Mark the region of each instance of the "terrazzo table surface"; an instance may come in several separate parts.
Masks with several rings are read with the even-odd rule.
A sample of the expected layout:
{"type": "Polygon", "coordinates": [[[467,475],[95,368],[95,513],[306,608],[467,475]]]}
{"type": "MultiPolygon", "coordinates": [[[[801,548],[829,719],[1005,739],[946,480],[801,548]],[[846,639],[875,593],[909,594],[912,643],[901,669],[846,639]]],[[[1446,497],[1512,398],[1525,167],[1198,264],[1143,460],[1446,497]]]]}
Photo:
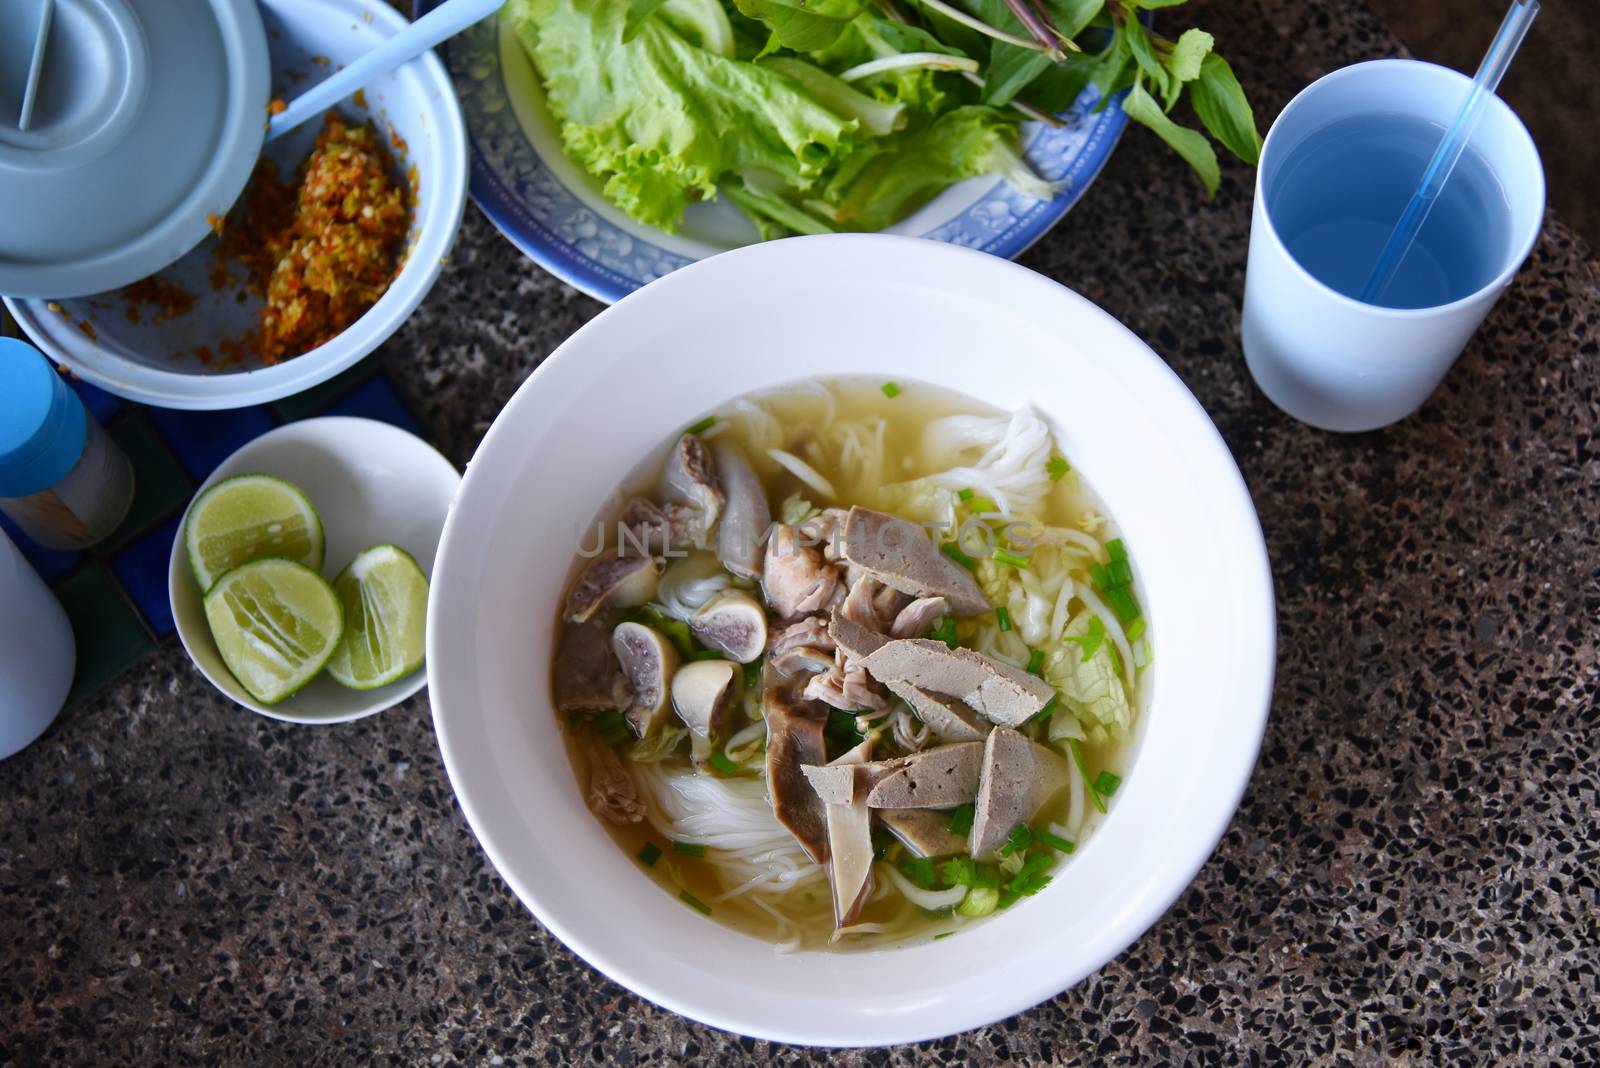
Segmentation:
{"type": "MultiPolygon", "coordinates": [[[[1233,164],[1211,203],[1177,160],[1146,136],[1129,136],[1084,201],[1023,262],[1095,299],[1165,355],[1219,425],[1256,497],[1271,552],[1281,618],[1276,703],[1254,781],[1215,856],[1155,928],[1081,986],[997,1026],[921,1046],[837,1054],[769,1046],[686,1022],[604,980],[539,927],[490,868],[456,806],[434,740],[425,695],[362,723],[316,730],[267,721],[220,700],[171,641],[107,692],[68,711],[39,743],[0,766],[0,1064],[395,1064],[882,1063],[1548,1063],[1600,1058],[1600,663],[1600,292],[1593,255],[1552,217],[1529,263],[1439,392],[1415,418],[1375,435],[1333,437],[1289,421],[1254,389],[1239,354],[1237,330],[1253,172],[1233,164]]],[[[449,458],[464,465],[496,412],[543,355],[600,308],[534,268],[472,210],[439,287],[380,356],[449,458]]],[[[1327,0],[1210,0],[1189,5],[1233,60],[1265,124],[1300,85],[1351,60],[1398,53],[1399,45],[1360,4],[1327,0]]]]}

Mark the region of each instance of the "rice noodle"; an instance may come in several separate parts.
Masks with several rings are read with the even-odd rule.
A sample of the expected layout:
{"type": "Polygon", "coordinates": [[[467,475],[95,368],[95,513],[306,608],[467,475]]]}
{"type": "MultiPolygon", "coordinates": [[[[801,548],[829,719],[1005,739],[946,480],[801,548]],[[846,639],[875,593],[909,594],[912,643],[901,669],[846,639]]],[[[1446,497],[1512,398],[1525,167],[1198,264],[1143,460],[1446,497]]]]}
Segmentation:
{"type": "Polygon", "coordinates": [[[1127,686],[1127,693],[1131,695],[1137,692],[1134,675],[1134,665],[1131,648],[1120,622],[1099,597],[1086,584],[1079,582],[1074,584],[1075,592],[1079,600],[1102,621],[1108,634],[1117,646],[1120,655],[1122,672],[1127,686]]]}
{"type": "Polygon", "coordinates": [[[1037,514],[1040,503],[1053,487],[1046,468],[1053,448],[1050,430],[1032,409],[1024,406],[1009,415],[993,416],[953,415],[933,420],[923,429],[922,447],[934,463],[941,458],[957,459],[975,449],[985,450],[976,461],[926,476],[927,480],[952,491],[969,488],[993,500],[1006,517],[1037,514]]]}
{"type": "Polygon", "coordinates": [[[936,891],[923,889],[912,882],[891,864],[879,862],[876,866],[879,871],[887,873],[894,884],[903,896],[921,908],[932,910],[951,907],[960,903],[966,892],[966,887],[958,886],[942,891],[936,891]]]}
{"type": "Polygon", "coordinates": [[[767,448],[766,453],[769,457],[827,500],[836,500],[837,495],[831,482],[803,460],[789,452],[778,448],[767,448]]]}
{"type": "Polygon", "coordinates": [[[675,559],[667,566],[658,583],[657,596],[662,613],[685,622],[715,594],[731,585],[731,579],[713,553],[697,550],[685,556],[675,559]]]}

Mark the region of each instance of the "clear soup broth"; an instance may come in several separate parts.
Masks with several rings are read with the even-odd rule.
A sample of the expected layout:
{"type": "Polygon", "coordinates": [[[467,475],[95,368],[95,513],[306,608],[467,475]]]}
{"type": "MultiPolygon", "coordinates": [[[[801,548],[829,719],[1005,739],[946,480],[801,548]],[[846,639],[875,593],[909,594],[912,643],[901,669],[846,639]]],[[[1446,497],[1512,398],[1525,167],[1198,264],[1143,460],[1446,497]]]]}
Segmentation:
{"type": "Polygon", "coordinates": [[[960,394],[921,383],[853,377],[805,382],[729,402],[688,428],[707,454],[724,460],[707,481],[734,487],[709,525],[694,526],[708,500],[667,473],[686,446],[673,439],[647,460],[582,536],[561,616],[552,683],[578,785],[602,824],[647,875],[696,912],[784,949],[877,948],[943,937],[1005,908],[1024,907],[1090,834],[1116,796],[1140,713],[1151,652],[1130,547],[1034,412],[1001,412],[960,394]],[[903,680],[846,650],[785,645],[789,631],[826,645],[840,615],[877,625],[878,641],[910,640],[943,671],[940,649],[965,650],[966,668],[1005,690],[1007,705],[981,713],[958,694],[938,694],[943,706],[912,707],[903,680]],[[880,808],[859,799],[829,804],[787,762],[797,736],[812,768],[855,757],[857,783],[885,783],[909,761],[948,763],[965,783],[923,809],[880,808]],[[942,603],[917,609],[918,580],[861,566],[838,531],[875,512],[907,522],[975,586],[945,568],[933,582],[956,581],[942,603]],[[729,455],[743,456],[770,514],[757,552],[723,548],[718,524],[735,524],[750,490],[729,455]],[[825,588],[798,602],[773,538],[794,537],[825,588]],[[597,560],[632,572],[581,621],[590,600],[597,560]],[[1033,769],[1031,784],[1008,803],[1006,753],[1033,769]],[[725,684],[710,722],[690,676],[725,684]],[[664,515],[659,537],[638,535],[641,499],[664,515]],[[758,614],[760,646],[742,629],[721,634],[713,625],[720,613],[753,627],[758,614]],[[797,810],[820,813],[825,837],[809,834],[797,810]],[[643,636],[642,663],[623,635],[643,636]],[[974,856],[981,835],[1004,841],[974,856]]]}

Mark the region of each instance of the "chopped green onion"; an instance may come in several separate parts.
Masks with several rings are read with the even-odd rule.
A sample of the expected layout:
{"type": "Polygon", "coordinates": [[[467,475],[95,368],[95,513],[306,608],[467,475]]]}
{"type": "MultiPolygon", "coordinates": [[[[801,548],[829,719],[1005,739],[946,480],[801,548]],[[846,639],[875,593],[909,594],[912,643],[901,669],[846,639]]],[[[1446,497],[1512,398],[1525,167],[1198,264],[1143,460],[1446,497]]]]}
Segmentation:
{"type": "Polygon", "coordinates": [[[965,897],[956,907],[956,911],[962,915],[975,918],[986,916],[993,912],[999,904],[1000,896],[998,889],[973,887],[969,889],[965,897]]]}
{"type": "Polygon", "coordinates": [[[710,763],[717,772],[724,776],[732,776],[738,772],[738,765],[722,751],[715,751],[710,757],[710,763]]]}
{"type": "Polygon", "coordinates": [[[954,649],[959,645],[959,640],[954,619],[946,615],[929,633],[929,637],[944,642],[949,648],[954,649]]]}
{"type": "Polygon", "coordinates": [[[1119,588],[1131,585],[1133,577],[1131,566],[1127,560],[1112,560],[1107,568],[1111,580],[1119,588]]]}
{"type": "Polygon", "coordinates": [[[995,613],[1000,631],[1005,632],[1012,630],[1012,622],[1007,606],[1000,606],[995,609],[995,613]]]}
{"type": "Polygon", "coordinates": [[[880,388],[886,397],[892,399],[901,393],[901,388],[894,381],[884,382],[880,388]]]}
{"type": "Polygon", "coordinates": [[[954,542],[941,543],[940,549],[947,556],[962,566],[970,570],[977,566],[978,561],[961,550],[958,544],[954,542]]]}
{"type": "Polygon", "coordinates": [[[1047,831],[1034,831],[1033,840],[1064,854],[1072,854],[1075,850],[1075,843],[1047,831]]]}
{"type": "Polygon", "coordinates": [[[1144,618],[1142,616],[1126,628],[1125,636],[1130,643],[1137,642],[1140,637],[1145,633],[1146,625],[1144,618]]]}
{"type": "Polygon", "coordinates": [[[662,850],[652,842],[646,842],[637,854],[637,858],[646,866],[653,866],[663,854],[662,850]]]}
{"type": "Polygon", "coordinates": [[[697,435],[709,429],[716,423],[717,419],[715,415],[709,415],[698,421],[687,428],[685,433],[691,435],[697,435]]]}
{"type": "Polygon", "coordinates": [[[721,651],[713,649],[700,649],[688,655],[687,659],[692,662],[716,659],[721,659],[725,656],[721,651]]]}
{"type": "Polygon", "coordinates": [[[1094,586],[1101,591],[1105,592],[1112,588],[1109,573],[1105,567],[1097,563],[1091,563],[1088,568],[1094,586]]]}
{"type": "Polygon", "coordinates": [[[1046,467],[1047,474],[1051,481],[1058,481],[1070,471],[1070,464],[1062,457],[1054,454],[1048,461],[1046,467]]]}
{"type": "Polygon", "coordinates": [[[1041,674],[1045,657],[1045,652],[1041,649],[1034,649],[1030,654],[1026,669],[1029,673],[1037,676],[1041,674]]]}
{"type": "Polygon", "coordinates": [[[1035,723],[1043,723],[1051,717],[1058,706],[1059,702],[1058,695],[1052,694],[1051,698],[1047,701],[1040,711],[1032,716],[1029,721],[1035,723]]]}
{"type": "Polygon", "coordinates": [[[1047,886],[1051,881],[1051,877],[1045,872],[1055,863],[1048,854],[1038,854],[1027,860],[1015,875],[1007,882],[997,903],[1000,908],[1008,907],[1021,897],[1036,894],[1047,886]]]}
{"type": "Polygon", "coordinates": [[[1148,667],[1154,658],[1147,638],[1134,644],[1132,650],[1134,658],[1135,667],[1141,670],[1148,667]]]}
{"type": "Polygon", "coordinates": [[[999,856],[1008,856],[1021,850],[1026,850],[1033,840],[1032,834],[1024,823],[1019,823],[1013,829],[1002,846],[998,850],[999,856]]]}
{"type": "Polygon", "coordinates": [[[762,680],[764,658],[759,658],[743,665],[744,686],[748,689],[755,688],[762,680]]]}
{"type": "Polygon", "coordinates": [[[1128,558],[1126,548],[1121,538],[1113,539],[1106,543],[1105,548],[1109,558],[1112,561],[1126,561],[1128,558]]]}
{"type": "Polygon", "coordinates": [[[1111,661],[1114,673],[1120,676],[1123,672],[1123,666],[1121,656],[1116,647],[1116,646],[1107,644],[1106,648],[1111,661]]]}
{"type": "Polygon", "coordinates": [[[682,890],[678,896],[681,901],[705,915],[709,917],[712,913],[711,907],[686,890],[682,890]]]}
{"type": "Polygon", "coordinates": [[[1115,793],[1121,782],[1120,777],[1108,770],[1102,770],[1096,778],[1093,785],[1095,791],[1105,797],[1110,797],[1115,793]]]}
{"type": "Polygon", "coordinates": [[[905,876],[918,886],[927,889],[935,886],[937,877],[933,861],[927,857],[920,857],[903,862],[899,868],[905,876]]]}
{"type": "Polygon", "coordinates": [[[996,548],[991,554],[991,560],[1019,569],[1027,568],[1029,562],[1027,557],[1012,552],[1004,549],[996,548]]]}
{"type": "Polygon", "coordinates": [[[975,817],[975,807],[973,803],[966,803],[959,806],[953,811],[948,827],[949,833],[964,837],[970,834],[975,817]]]}
{"type": "Polygon", "coordinates": [[[977,863],[967,856],[957,856],[940,865],[940,873],[945,883],[951,886],[964,886],[976,888],[997,888],[999,884],[999,871],[991,865],[977,863]]]}
{"type": "Polygon", "coordinates": [[[674,852],[693,857],[704,857],[706,853],[706,848],[704,844],[674,840],[672,846],[674,852]]]}
{"type": "Polygon", "coordinates": [[[1079,773],[1086,785],[1090,786],[1089,792],[1092,801],[1099,812],[1103,813],[1107,811],[1102,797],[1094,787],[1089,779],[1086,765],[1079,742],[1072,738],[1069,742],[1069,748],[1079,773]]]}
{"type": "Polygon", "coordinates": [[[1141,610],[1136,600],[1128,589],[1119,587],[1104,591],[1108,604],[1116,615],[1119,621],[1125,625],[1129,624],[1141,614],[1141,610]]]}
{"type": "Polygon", "coordinates": [[[999,511],[998,505],[991,499],[987,497],[973,497],[967,502],[970,509],[975,512],[990,513],[999,511]]]}
{"type": "Polygon", "coordinates": [[[594,716],[592,722],[594,727],[603,742],[608,745],[615,746],[629,739],[632,735],[624,715],[618,711],[613,711],[594,716]]]}
{"type": "Polygon", "coordinates": [[[976,494],[971,488],[964,488],[957,491],[958,499],[964,502],[971,501],[976,494]]]}
{"type": "Polygon", "coordinates": [[[934,935],[932,940],[935,941],[941,940],[947,938],[956,933],[955,931],[946,931],[934,935]]]}
{"type": "Polygon", "coordinates": [[[1100,647],[1106,637],[1106,628],[1102,620],[1097,616],[1091,615],[1085,634],[1070,637],[1068,640],[1079,646],[1082,651],[1081,662],[1087,663],[1092,656],[1100,647]]]}

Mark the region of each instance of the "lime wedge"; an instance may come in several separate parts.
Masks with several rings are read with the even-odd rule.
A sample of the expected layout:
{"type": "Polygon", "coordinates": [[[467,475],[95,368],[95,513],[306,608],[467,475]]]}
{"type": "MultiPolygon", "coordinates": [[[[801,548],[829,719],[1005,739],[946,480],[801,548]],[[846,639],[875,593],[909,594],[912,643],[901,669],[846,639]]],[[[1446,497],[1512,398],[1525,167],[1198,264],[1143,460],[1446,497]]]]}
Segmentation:
{"type": "Polygon", "coordinates": [[[342,604],[347,624],[342,641],[327,666],[330,675],[344,686],[363,690],[377,688],[408,675],[422,665],[424,659],[428,580],[414,558],[406,551],[390,544],[364,549],[334,581],[334,589],[342,604]]]}
{"type": "Polygon", "coordinates": [[[192,505],[183,531],[189,564],[202,590],[208,590],[227,571],[254,560],[271,557],[295,560],[320,571],[325,551],[321,520],[310,502],[296,486],[268,474],[249,474],[223,480],[203,492],[192,505]]]}
{"type": "Polygon", "coordinates": [[[249,562],[222,575],[205,596],[204,609],[220,654],[234,676],[249,693],[264,704],[274,704],[293,694],[318,674],[338,647],[344,628],[344,611],[334,590],[319,574],[295,560],[269,558],[249,562]]]}

